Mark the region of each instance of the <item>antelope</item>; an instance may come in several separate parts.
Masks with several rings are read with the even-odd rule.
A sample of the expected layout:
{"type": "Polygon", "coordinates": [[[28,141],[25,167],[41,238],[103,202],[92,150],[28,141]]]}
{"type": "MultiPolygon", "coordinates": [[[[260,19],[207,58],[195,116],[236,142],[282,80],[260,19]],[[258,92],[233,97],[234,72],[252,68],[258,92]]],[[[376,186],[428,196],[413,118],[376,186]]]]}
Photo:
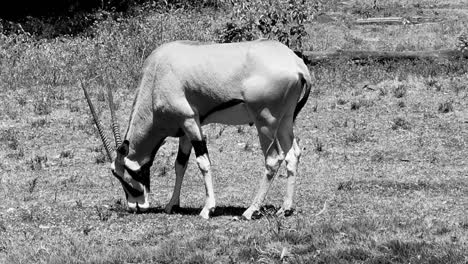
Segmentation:
{"type": "Polygon", "coordinates": [[[115,121],[115,113],[112,96],[112,92],[108,91],[112,126],[116,147],[116,152],[114,160],[109,141],[104,134],[85,86],[81,84],[100,136],[111,164],[111,172],[121,183],[125,193],[129,210],[134,212],[144,211],[149,208],[148,194],[150,190],[150,171],[155,155],[167,137],[179,137],[178,152],[175,163],[175,185],[171,199],[165,207],[165,213],[171,213],[179,207],[181,186],[192,148],[194,149],[197,164],[202,176],[206,193],[205,204],[199,215],[207,220],[216,208],[210,160],[202,125],[213,123],[232,125],[255,124],[265,161],[265,170],[261,178],[259,187],[251,205],[242,215],[245,220],[257,216],[274,177],[282,162],[286,162],[287,175],[286,190],[283,204],[276,214],[288,216],[293,212],[293,199],[298,165],[301,151],[294,136],[293,127],[297,115],[307,102],[311,87],[311,78],[307,66],[291,49],[276,41],[262,39],[246,42],[221,44],[186,41],[177,41],[164,44],[153,51],[145,60],[142,77],[134,101],[126,132],[122,142],[118,126],[115,121]]]}

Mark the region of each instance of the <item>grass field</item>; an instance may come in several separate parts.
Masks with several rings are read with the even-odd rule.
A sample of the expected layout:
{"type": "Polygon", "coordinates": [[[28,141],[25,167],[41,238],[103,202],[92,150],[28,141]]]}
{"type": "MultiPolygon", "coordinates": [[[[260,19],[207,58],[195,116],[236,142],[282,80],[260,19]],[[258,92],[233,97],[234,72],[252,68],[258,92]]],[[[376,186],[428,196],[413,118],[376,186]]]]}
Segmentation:
{"type": "MultiPolygon", "coordinates": [[[[242,222],[238,218],[250,204],[263,169],[263,159],[254,128],[248,126],[232,127],[211,124],[205,128],[212,165],[218,206],[212,219],[204,220],[197,216],[204,203],[204,187],[192,153],[182,190],[181,212],[171,215],[164,214],[163,209],[170,198],[175,178],[173,167],[177,150],[177,139],[170,139],[157,155],[152,170],[151,210],[146,214],[131,214],[126,211],[124,194],[117,180],[112,176],[82,93],[77,83],[80,79],[88,85],[103,122],[110,124],[104,86],[114,87],[120,125],[126,125],[142,63],[151,50],[164,42],[177,39],[216,40],[216,30],[226,17],[222,10],[203,10],[199,12],[152,13],[118,22],[107,19],[96,26],[91,36],[34,41],[26,36],[0,36],[0,199],[0,263],[364,263],[468,263],[468,61],[403,61],[356,64],[344,61],[334,61],[310,66],[314,82],[308,103],[297,119],[295,128],[302,150],[296,199],[296,212],[290,218],[276,217],[273,212],[281,203],[285,185],[284,168],[280,170],[270,191],[262,219],[242,222]]],[[[373,7],[373,1],[355,0],[324,6],[324,14],[331,19],[326,22],[313,20],[306,27],[309,35],[305,45],[314,50],[341,48],[372,50],[426,50],[455,48],[456,37],[468,25],[468,1],[377,1],[378,8],[373,7]],[[435,16],[443,20],[437,23],[401,26],[355,26],[350,22],[367,14],[371,16],[409,15],[435,16]]]]}

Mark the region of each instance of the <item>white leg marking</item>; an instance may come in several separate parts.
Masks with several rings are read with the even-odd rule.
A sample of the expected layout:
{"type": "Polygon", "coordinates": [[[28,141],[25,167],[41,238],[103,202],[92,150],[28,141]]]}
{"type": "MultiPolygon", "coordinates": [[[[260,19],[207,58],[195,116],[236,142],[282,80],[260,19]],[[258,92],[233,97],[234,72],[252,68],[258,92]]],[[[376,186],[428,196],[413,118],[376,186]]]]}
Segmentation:
{"type": "Polygon", "coordinates": [[[206,196],[206,198],[205,205],[200,214],[203,218],[208,219],[209,219],[210,215],[210,213],[214,211],[215,205],[214,191],[212,178],[210,165],[210,161],[207,153],[196,158],[198,167],[202,173],[205,186],[206,196]]]}
{"type": "Polygon", "coordinates": [[[287,216],[292,213],[293,205],[293,201],[295,190],[297,171],[301,153],[300,149],[295,138],[293,142],[292,146],[288,152],[285,159],[286,163],[287,175],[287,180],[286,193],[284,199],[283,205],[277,213],[279,216],[284,214],[287,216]]]}
{"type": "Polygon", "coordinates": [[[130,212],[144,212],[148,210],[149,208],[149,193],[148,188],[144,187],[143,185],[139,183],[135,183],[135,184],[139,184],[144,191],[143,195],[138,197],[134,197],[129,194],[128,194],[127,198],[127,202],[128,208],[130,212]]]}
{"type": "Polygon", "coordinates": [[[186,119],[183,124],[185,133],[189,137],[191,141],[195,151],[197,164],[203,176],[206,194],[206,198],[205,205],[200,214],[204,219],[209,219],[210,213],[214,211],[215,205],[215,200],[213,184],[210,165],[210,161],[206,146],[206,142],[204,141],[202,132],[200,124],[197,117],[186,119]]]}
{"type": "Polygon", "coordinates": [[[264,174],[260,181],[260,185],[256,195],[250,207],[242,214],[245,219],[252,219],[252,215],[261,208],[267,193],[270,187],[274,177],[282,162],[284,158],[281,149],[278,150],[279,145],[276,140],[270,141],[268,148],[263,147],[267,144],[268,139],[261,135],[259,135],[263,150],[266,149],[265,154],[265,165],[266,169],[264,174]]]}

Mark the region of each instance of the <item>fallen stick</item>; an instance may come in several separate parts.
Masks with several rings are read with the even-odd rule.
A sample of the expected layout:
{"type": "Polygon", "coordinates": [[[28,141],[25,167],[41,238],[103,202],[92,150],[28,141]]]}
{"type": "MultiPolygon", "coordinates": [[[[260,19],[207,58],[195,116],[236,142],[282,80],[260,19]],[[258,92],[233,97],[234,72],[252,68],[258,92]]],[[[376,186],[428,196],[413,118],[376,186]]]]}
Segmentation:
{"type": "Polygon", "coordinates": [[[401,17],[384,17],[382,18],[375,18],[357,19],[355,22],[355,24],[362,25],[381,24],[386,24],[384,25],[393,24],[408,24],[411,22],[405,18],[401,17]]]}
{"type": "Polygon", "coordinates": [[[399,24],[397,25],[416,24],[438,22],[442,21],[442,20],[438,18],[420,17],[377,17],[375,18],[357,19],[354,24],[361,25],[380,25],[378,24],[385,25],[392,25],[399,24]]]}
{"type": "Polygon", "coordinates": [[[356,61],[369,60],[378,61],[401,60],[416,60],[420,59],[439,60],[455,60],[463,58],[468,58],[468,52],[462,52],[458,50],[445,50],[423,51],[406,51],[402,52],[386,51],[376,51],[354,50],[332,50],[328,51],[321,51],[317,52],[311,51],[298,52],[298,55],[302,57],[307,64],[315,64],[324,61],[342,59],[356,61]]]}

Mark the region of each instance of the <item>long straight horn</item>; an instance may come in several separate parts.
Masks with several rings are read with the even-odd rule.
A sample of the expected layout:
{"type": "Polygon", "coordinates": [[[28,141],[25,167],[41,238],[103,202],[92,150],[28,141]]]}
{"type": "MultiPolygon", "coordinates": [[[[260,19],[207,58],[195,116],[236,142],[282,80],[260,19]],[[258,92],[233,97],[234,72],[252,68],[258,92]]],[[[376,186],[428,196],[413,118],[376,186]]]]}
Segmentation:
{"type": "Polygon", "coordinates": [[[108,85],[107,89],[108,95],[109,109],[110,107],[111,117],[112,129],[114,136],[116,147],[117,149],[122,143],[120,132],[120,129],[115,117],[115,106],[114,104],[112,91],[110,87],[108,85]]]}
{"type": "Polygon", "coordinates": [[[81,81],[80,82],[81,86],[83,90],[92,115],[94,121],[99,133],[101,139],[105,148],[107,156],[110,162],[111,160],[112,162],[112,157],[111,152],[110,143],[108,139],[104,133],[103,127],[98,118],[94,107],[90,98],[87,90],[81,81]]]}

